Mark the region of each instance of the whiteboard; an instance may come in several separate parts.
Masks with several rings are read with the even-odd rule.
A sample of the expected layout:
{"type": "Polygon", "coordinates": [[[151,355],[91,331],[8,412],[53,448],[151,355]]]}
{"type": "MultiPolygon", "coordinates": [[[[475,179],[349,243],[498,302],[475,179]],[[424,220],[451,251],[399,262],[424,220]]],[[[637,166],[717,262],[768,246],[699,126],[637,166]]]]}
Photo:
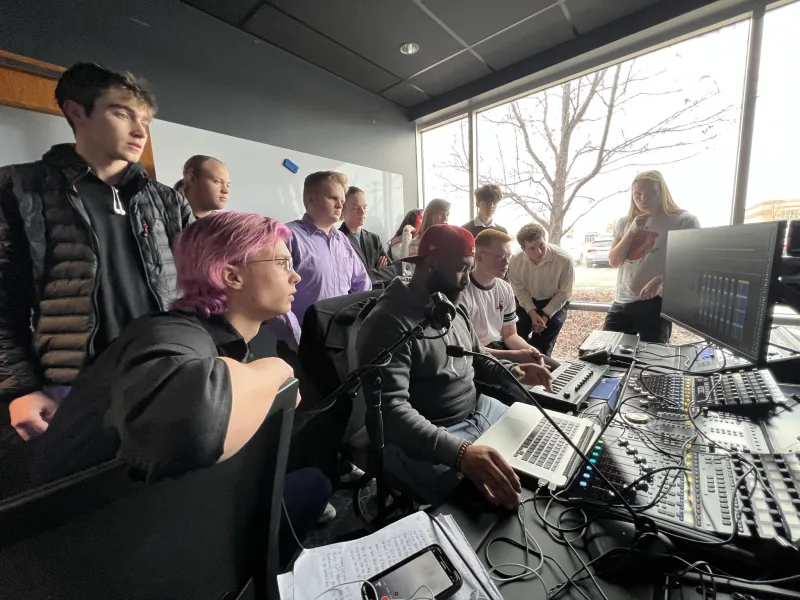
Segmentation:
{"type": "Polygon", "coordinates": [[[284,222],[300,218],[303,214],[302,191],[304,178],[310,173],[327,170],[342,172],[348,176],[349,183],[364,190],[367,198],[368,213],[364,228],[380,236],[384,244],[391,238],[405,214],[403,198],[403,177],[396,174],[212,132],[161,120],[154,120],[150,126],[156,171],[158,180],[172,187],[181,177],[184,163],[191,156],[197,154],[213,156],[226,164],[230,172],[231,186],[227,209],[262,214],[284,222]],[[287,158],[300,168],[296,175],[282,165],[287,158]]]}
{"type": "Polygon", "coordinates": [[[0,166],[31,162],[38,160],[55,144],[74,142],[74,136],[67,122],[63,117],[21,109],[4,106],[0,106],[0,166]]]}

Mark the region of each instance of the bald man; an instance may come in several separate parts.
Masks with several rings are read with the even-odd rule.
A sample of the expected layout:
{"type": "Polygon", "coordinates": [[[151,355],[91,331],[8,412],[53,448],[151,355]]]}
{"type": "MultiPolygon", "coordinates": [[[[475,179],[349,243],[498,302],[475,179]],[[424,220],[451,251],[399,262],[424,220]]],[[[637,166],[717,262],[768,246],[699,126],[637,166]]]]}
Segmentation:
{"type": "Polygon", "coordinates": [[[216,158],[203,155],[195,155],[188,159],[184,166],[182,178],[175,187],[185,195],[196,218],[201,218],[207,216],[215,211],[222,210],[227,204],[230,185],[230,176],[226,165],[216,158]]]}

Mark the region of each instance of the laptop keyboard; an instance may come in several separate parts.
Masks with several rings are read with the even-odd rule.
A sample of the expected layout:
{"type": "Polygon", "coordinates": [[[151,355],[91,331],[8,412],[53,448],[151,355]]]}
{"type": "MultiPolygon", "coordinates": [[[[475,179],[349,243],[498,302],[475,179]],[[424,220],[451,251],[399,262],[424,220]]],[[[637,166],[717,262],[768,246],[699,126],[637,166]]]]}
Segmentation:
{"type": "MultiPolygon", "coordinates": [[[[552,470],[553,465],[558,465],[565,452],[569,447],[566,441],[550,423],[542,419],[516,451],[514,457],[547,470],[552,470]]],[[[582,425],[580,423],[554,417],[554,421],[565,434],[571,438],[576,429],[582,425]]]]}

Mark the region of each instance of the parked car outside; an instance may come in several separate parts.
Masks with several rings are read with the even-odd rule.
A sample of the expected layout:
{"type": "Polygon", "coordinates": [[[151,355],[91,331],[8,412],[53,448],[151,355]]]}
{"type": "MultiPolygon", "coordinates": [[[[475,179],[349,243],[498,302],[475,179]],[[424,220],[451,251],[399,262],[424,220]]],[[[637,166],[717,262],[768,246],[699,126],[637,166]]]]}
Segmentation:
{"type": "Polygon", "coordinates": [[[587,247],[583,256],[587,267],[591,268],[599,266],[609,267],[609,253],[613,239],[604,237],[596,239],[587,247]]]}

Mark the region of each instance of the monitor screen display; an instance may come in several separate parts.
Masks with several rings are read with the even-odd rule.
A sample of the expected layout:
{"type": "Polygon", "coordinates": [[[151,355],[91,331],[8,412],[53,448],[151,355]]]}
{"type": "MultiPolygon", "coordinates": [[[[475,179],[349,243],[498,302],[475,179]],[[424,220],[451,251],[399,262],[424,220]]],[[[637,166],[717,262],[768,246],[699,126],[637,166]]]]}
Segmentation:
{"type": "Polygon", "coordinates": [[[786,222],[770,222],[712,228],[672,231],[668,234],[666,268],[663,291],[662,316],[667,319],[708,339],[728,348],[743,358],[760,363],[765,362],[768,347],[773,286],[773,277],[777,277],[785,235],[786,222]]]}

